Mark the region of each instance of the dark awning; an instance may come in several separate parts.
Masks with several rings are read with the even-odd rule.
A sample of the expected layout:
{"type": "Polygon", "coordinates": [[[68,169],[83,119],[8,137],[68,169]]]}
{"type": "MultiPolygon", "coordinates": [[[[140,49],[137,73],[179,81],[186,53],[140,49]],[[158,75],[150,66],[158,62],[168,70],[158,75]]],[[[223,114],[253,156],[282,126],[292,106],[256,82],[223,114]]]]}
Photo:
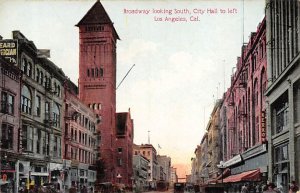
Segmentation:
{"type": "Polygon", "coordinates": [[[238,174],[229,176],[228,177],[223,179],[223,183],[230,183],[244,181],[259,181],[260,179],[260,170],[258,169],[254,170],[248,171],[238,174]]]}

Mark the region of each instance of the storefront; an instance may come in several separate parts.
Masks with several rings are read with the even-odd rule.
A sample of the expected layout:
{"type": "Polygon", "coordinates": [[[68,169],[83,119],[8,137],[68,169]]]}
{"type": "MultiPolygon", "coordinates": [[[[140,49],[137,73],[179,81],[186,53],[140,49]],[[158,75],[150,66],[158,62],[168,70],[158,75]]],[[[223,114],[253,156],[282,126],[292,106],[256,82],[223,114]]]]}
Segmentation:
{"type": "Polygon", "coordinates": [[[267,148],[266,144],[260,144],[236,156],[224,163],[224,167],[230,168],[231,175],[223,179],[224,186],[228,193],[235,192],[240,192],[243,185],[247,184],[248,190],[254,192],[257,190],[261,190],[262,186],[267,183],[267,163],[268,157],[267,152],[267,148]]]}

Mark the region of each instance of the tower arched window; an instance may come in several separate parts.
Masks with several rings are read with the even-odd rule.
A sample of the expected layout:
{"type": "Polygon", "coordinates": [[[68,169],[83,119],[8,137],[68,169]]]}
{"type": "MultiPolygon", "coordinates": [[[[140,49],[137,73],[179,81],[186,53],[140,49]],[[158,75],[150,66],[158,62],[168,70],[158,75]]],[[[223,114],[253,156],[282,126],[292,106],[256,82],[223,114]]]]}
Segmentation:
{"type": "Polygon", "coordinates": [[[102,68],[100,68],[100,77],[103,77],[104,73],[104,69],[102,68]]]}
{"type": "Polygon", "coordinates": [[[21,108],[22,112],[29,114],[31,114],[32,102],[32,98],[31,93],[29,89],[25,84],[22,88],[21,97],[21,108]]]}
{"type": "Polygon", "coordinates": [[[95,76],[98,77],[99,76],[99,72],[98,68],[95,68],[95,76]]]}
{"type": "Polygon", "coordinates": [[[94,77],[94,69],[92,67],[91,72],[91,76],[94,77]]]}
{"type": "Polygon", "coordinates": [[[88,78],[90,75],[90,71],[91,70],[87,69],[87,74],[88,78]]]}

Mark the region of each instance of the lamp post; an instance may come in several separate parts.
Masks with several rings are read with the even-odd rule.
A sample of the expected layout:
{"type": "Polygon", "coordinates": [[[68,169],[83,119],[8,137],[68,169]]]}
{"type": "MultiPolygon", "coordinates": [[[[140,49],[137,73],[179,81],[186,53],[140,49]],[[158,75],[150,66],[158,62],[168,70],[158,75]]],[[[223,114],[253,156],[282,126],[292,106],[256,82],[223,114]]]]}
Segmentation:
{"type": "Polygon", "coordinates": [[[219,161],[221,162],[216,166],[220,169],[221,169],[221,179],[222,189],[223,191],[221,192],[224,192],[223,176],[223,171],[225,167],[225,165],[223,161],[219,161]]]}

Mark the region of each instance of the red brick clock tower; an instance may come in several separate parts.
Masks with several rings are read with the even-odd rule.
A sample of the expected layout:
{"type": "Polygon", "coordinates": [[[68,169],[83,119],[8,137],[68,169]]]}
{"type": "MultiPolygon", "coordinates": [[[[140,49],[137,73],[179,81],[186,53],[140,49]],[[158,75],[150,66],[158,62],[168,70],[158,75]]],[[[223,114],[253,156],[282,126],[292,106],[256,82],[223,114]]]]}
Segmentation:
{"type": "Polygon", "coordinates": [[[119,38],[111,20],[99,0],[98,0],[80,21],[76,26],[79,27],[79,39],[80,43],[79,64],[79,78],[78,82],[79,90],[79,97],[82,101],[93,109],[98,114],[101,121],[98,125],[98,129],[101,133],[101,141],[99,149],[101,158],[104,160],[105,166],[105,177],[102,181],[116,182],[116,177],[115,164],[114,145],[116,138],[115,126],[116,100],[116,43],[119,38]]]}

